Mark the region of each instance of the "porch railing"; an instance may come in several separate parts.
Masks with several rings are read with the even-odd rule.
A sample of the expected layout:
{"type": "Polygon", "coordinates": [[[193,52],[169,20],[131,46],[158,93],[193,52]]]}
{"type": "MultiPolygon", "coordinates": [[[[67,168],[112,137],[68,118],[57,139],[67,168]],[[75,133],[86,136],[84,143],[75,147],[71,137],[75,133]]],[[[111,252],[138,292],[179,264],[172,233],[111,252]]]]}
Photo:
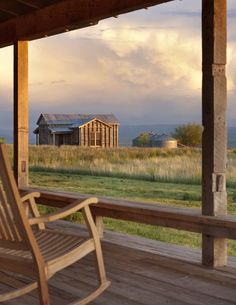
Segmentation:
{"type": "MultiPolygon", "coordinates": [[[[102,218],[107,217],[115,219],[125,220],[145,224],[156,226],[166,227],[203,234],[215,237],[219,237],[231,239],[236,239],[236,218],[234,215],[220,216],[205,216],[201,214],[201,210],[189,208],[180,208],[165,206],[158,204],[150,204],[142,202],[138,202],[102,197],[98,197],[100,202],[92,207],[92,212],[102,235],[102,218]]],[[[81,199],[81,201],[91,196],[78,193],[65,192],[28,187],[20,189],[22,193],[27,192],[38,191],[41,193],[41,197],[36,200],[38,204],[46,205],[52,207],[62,208],[76,200],[81,199]]]]}

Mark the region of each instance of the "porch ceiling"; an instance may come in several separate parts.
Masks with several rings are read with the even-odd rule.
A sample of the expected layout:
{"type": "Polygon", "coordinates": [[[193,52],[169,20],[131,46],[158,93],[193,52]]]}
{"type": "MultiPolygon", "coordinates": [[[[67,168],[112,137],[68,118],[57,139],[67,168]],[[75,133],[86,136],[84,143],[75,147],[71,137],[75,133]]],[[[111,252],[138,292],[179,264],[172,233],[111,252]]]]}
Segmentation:
{"type": "Polygon", "coordinates": [[[101,20],[107,18],[132,11],[172,1],[174,0],[87,0],[4,0],[0,0],[0,47],[12,45],[16,40],[31,40],[41,38],[46,36],[58,34],[67,31],[89,26],[96,24],[101,20]]]}

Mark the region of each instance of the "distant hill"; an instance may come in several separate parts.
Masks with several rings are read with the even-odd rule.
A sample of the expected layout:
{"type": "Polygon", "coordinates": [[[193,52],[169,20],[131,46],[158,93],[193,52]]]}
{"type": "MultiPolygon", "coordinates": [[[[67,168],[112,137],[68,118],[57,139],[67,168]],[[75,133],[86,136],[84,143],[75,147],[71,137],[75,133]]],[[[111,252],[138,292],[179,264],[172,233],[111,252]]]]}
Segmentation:
{"type": "MultiPolygon", "coordinates": [[[[154,125],[121,125],[119,131],[119,145],[122,146],[132,146],[132,139],[136,137],[142,132],[148,132],[165,133],[170,135],[179,124],[173,125],[175,124],[156,124],[154,125]]],[[[236,127],[229,127],[228,130],[228,147],[231,148],[236,148],[236,127]]]]}
{"type": "MultiPolygon", "coordinates": [[[[119,130],[119,145],[122,146],[127,147],[132,146],[132,139],[136,137],[142,132],[148,131],[150,132],[171,134],[174,130],[179,124],[173,125],[175,124],[156,124],[150,125],[146,124],[148,125],[120,125],[119,130]]],[[[231,148],[236,148],[236,127],[229,127],[228,130],[228,147],[231,148]]],[[[7,143],[12,143],[13,141],[13,134],[11,130],[5,129],[0,129],[0,137],[4,137],[5,138],[7,143]]],[[[30,129],[30,133],[29,140],[30,144],[35,144],[35,136],[33,133],[33,128],[30,129]]]]}
{"type": "MultiPolygon", "coordinates": [[[[13,131],[8,129],[0,129],[0,137],[6,138],[5,139],[6,143],[13,143],[13,131]]],[[[33,130],[30,130],[29,139],[30,144],[35,144],[35,135],[33,134],[33,130]]]]}
{"type": "Polygon", "coordinates": [[[143,132],[163,133],[171,134],[178,125],[170,124],[154,124],[152,125],[120,125],[119,130],[119,145],[127,147],[132,146],[132,139],[133,139],[143,132]]]}
{"type": "Polygon", "coordinates": [[[4,138],[7,143],[12,143],[13,141],[13,135],[11,130],[6,130],[0,129],[0,137],[4,138]]]}
{"type": "Polygon", "coordinates": [[[229,127],[228,130],[228,147],[231,148],[236,148],[236,127],[229,127]]]}

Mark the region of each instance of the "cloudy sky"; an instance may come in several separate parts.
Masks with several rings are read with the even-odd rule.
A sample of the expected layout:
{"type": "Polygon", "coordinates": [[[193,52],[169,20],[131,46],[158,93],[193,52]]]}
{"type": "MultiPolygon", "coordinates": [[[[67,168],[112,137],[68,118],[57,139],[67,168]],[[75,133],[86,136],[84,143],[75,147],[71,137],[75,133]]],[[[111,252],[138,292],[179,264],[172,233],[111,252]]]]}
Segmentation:
{"type": "MultiPolygon", "coordinates": [[[[178,0],[167,4],[157,6],[146,10],[142,10],[100,22],[97,26],[91,27],[36,41],[30,43],[29,55],[30,67],[30,123],[33,128],[36,120],[40,113],[114,113],[119,119],[122,124],[151,124],[201,122],[201,0],[178,0]]],[[[228,0],[228,22],[229,26],[228,49],[228,92],[229,102],[228,121],[230,126],[236,126],[236,107],[235,103],[236,79],[236,0],[228,0]]],[[[12,128],[12,60],[12,47],[0,49],[0,128],[12,128]]]]}

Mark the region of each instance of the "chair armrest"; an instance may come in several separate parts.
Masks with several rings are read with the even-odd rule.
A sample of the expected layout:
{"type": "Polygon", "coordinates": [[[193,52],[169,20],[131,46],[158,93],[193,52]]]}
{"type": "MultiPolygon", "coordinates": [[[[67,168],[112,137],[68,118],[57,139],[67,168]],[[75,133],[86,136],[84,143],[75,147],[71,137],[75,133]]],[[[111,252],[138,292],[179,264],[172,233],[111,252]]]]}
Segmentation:
{"type": "Polygon", "coordinates": [[[83,201],[82,202],[77,200],[64,208],[57,212],[53,213],[43,216],[32,218],[29,219],[30,225],[33,225],[41,223],[45,223],[55,221],[61,219],[74,213],[82,209],[91,204],[95,204],[99,201],[97,200],[99,199],[91,197],[93,198],[89,198],[83,201]]]}
{"type": "Polygon", "coordinates": [[[24,202],[34,198],[39,198],[40,197],[40,193],[38,192],[31,192],[33,193],[29,193],[22,197],[21,198],[22,202],[24,202]]]}

